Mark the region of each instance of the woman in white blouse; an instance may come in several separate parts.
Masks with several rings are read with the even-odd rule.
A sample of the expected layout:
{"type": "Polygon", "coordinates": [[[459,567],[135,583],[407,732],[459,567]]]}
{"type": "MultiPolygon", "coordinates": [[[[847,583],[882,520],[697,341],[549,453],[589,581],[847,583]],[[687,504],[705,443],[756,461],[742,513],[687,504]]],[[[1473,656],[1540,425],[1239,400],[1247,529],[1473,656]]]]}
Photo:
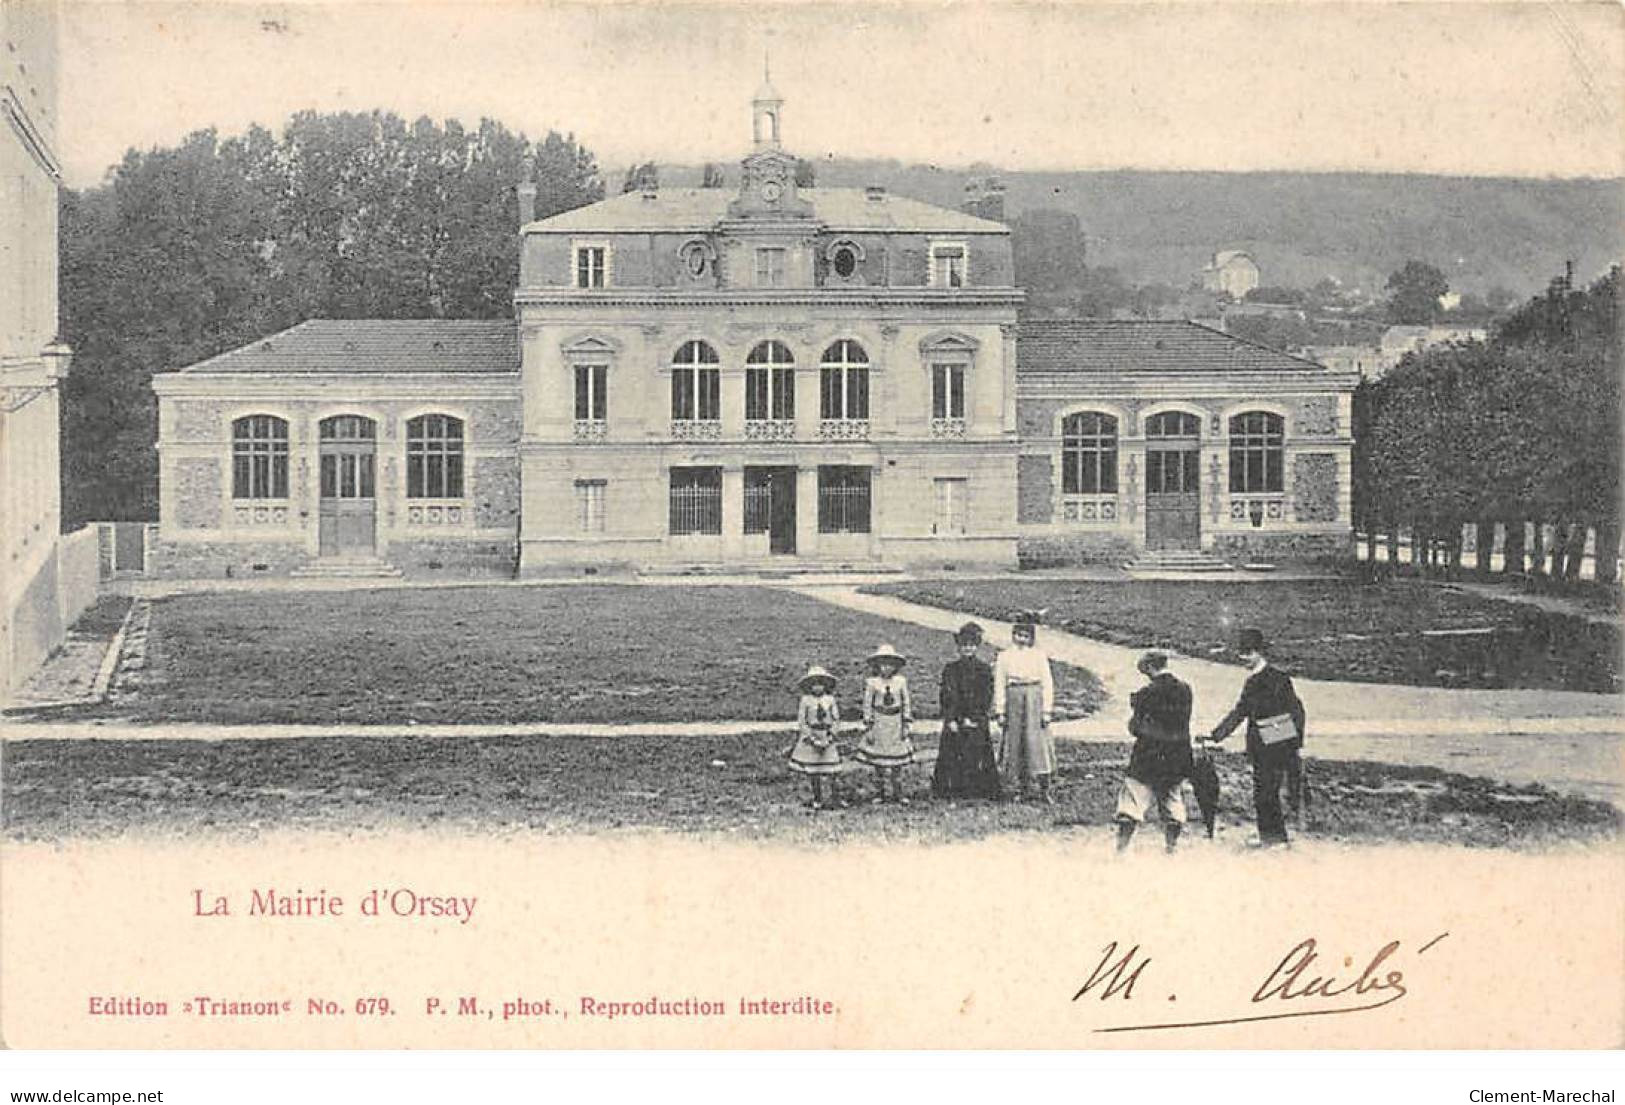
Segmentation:
{"type": "Polygon", "coordinates": [[[1054,686],[1048,655],[1036,646],[1036,625],[1031,620],[1018,621],[1012,628],[1012,647],[999,653],[994,670],[994,714],[1003,731],[1001,758],[1005,775],[1017,788],[1017,800],[1025,800],[1035,779],[1042,801],[1051,803],[1050,780],[1056,770],[1054,743],[1049,729],[1054,707],[1054,686]]]}

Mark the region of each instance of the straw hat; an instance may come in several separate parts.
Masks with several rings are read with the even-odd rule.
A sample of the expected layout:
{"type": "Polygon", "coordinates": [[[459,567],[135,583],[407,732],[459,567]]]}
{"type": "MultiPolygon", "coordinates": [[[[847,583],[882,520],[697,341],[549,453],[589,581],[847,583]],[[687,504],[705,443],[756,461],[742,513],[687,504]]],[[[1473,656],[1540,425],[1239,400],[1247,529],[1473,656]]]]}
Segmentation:
{"type": "Polygon", "coordinates": [[[826,684],[832,690],[836,684],[836,680],[834,676],[821,666],[813,665],[808,670],[800,679],[797,684],[798,689],[805,693],[809,693],[809,684],[820,681],[826,684]]]}
{"type": "Polygon", "coordinates": [[[890,661],[901,667],[907,662],[905,657],[898,653],[892,645],[888,643],[880,645],[867,659],[871,667],[881,661],[890,661]]]}

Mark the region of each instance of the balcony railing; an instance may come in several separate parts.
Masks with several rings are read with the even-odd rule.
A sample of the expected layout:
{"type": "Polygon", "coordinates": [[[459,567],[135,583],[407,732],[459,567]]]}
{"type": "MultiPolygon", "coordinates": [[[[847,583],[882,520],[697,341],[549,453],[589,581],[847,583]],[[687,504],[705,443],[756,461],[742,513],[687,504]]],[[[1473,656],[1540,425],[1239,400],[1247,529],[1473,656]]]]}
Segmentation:
{"type": "Polygon", "coordinates": [[[932,418],[931,423],[931,433],[934,438],[962,438],[966,436],[967,427],[965,417],[955,418],[932,418]]]}
{"type": "Polygon", "coordinates": [[[1229,501],[1230,519],[1236,523],[1247,523],[1257,529],[1268,523],[1281,523],[1289,517],[1285,493],[1258,493],[1232,493],[1229,501]]]}
{"type": "Polygon", "coordinates": [[[578,419],[573,422],[573,436],[576,441],[595,442],[602,442],[607,436],[607,420],[601,419],[578,419]]]}
{"type": "Polygon", "coordinates": [[[794,440],[796,436],[796,422],[790,419],[771,419],[753,420],[747,419],[744,423],[744,435],[747,440],[780,441],[794,440]]]}
{"type": "Polygon", "coordinates": [[[867,440],[870,435],[870,423],[868,419],[821,419],[819,426],[820,439],[829,440],[856,441],[867,440]]]}
{"type": "Polygon", "coordinates": [[[672,438],[678,440],[688,440],[711,441],[720,440],[722,433],[722,425],[719,419],[673,419],[670,428],[672,438]]]}
{"type": "Polygon", "coordinates": [[[1065,523],[1109,523],[1117,521],[1117,495],[1109,494],[1064,494],[1061,501],[1061,518],[1065,523]]]}

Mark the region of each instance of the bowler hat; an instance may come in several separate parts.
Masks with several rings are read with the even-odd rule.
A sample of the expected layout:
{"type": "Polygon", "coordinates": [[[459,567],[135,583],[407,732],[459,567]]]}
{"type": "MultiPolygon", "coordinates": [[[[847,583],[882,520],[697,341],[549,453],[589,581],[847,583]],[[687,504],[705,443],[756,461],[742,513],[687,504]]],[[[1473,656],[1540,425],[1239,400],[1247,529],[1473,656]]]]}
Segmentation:
{"type": "Polygon", "coordinates": [[[809,692],[809,685],[817,682],[821,682],[833,690],[836,683],[835,677],[821,666],[813,665],[808,670],[799,680],[797,686],[804,693],[809,692]]]}
{"type": "Polygon", "coordinates": [[[1263,653],[1267,646],[1264,635],[1260,629],[1250,627],[1242,629],[1239,636],[1238,651],[1242,653],[1263,653]]]}

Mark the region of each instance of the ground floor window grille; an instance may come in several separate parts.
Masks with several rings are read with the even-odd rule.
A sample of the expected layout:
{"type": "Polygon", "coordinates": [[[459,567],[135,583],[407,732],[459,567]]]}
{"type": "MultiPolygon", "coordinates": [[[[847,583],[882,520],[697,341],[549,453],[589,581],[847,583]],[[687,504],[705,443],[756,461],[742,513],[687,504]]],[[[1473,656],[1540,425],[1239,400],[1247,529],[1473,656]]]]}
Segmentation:
{"type": "Polygon", "coordinates": [[[714,467],[697,468],[672,468],[670,474],[670,534],[675,535],[720,535],[722,510],[722,469],[714,467]]]}
{"type": "Polygon", "coordinates": [[[759,469],[746,469],[744,481],[744,533],[749,534],[763,534],[769,532],[771,524],[772,487],[770,473],[759,469]]]}
{"type": "Polygon", "coordinates": [[[586,533],[600,533],[605,531],[606,525],[605,503],[607,482],[603,480],[577,480],[574,485],[577,511],[578,531],[586,533]]]}
{"type": "Polygon", "coordinates": [[[963,535],[966,529],[968,480],[962,478],[939,478],[934,481],[935,522],[933,531],[938,534],[963,535]]]}
{"type": "Polygon", "coordinates": [[[828,534],[837,533],[869,533],[871,525],[871,491],[872,473],[870,468],[854,466],[821,466],[818,473],[818,504],[819,532],[828,534]]]}

